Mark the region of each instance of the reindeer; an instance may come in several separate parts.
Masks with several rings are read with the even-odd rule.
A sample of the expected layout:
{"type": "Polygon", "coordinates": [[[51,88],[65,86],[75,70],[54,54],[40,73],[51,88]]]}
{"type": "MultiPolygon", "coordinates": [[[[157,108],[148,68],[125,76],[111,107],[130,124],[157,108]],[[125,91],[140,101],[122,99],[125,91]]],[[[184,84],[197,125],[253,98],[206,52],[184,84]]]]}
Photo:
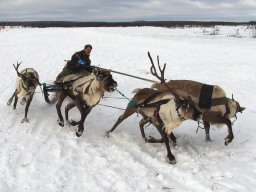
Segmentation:
{"type": "Polygon", "coordinates": [[[173,94],[169,92],[160,92],[150,88],[146,88],[142,89],[136,89],[132,92],[136,93],[127,106],[124,112],[118,119],[111,129],[105,132],[108,138],[110,132],[114,131],[117,126],[124,120],[136,112],[143,117],[139,124],[142,137],[144,138],[146,142],[154,143],[159,142],[164,142],[167,150],[167,161],[171,164],[177,163],[176,162],[175,158],[171,152],[168,137],[175,146],[176,142],[176,138],[172,132],[172,129],[178,127],[184,120],[197,118],[197,111],[192,107],[187,107],[188,101],[184,100],[177,100],[173,94]],[[162,139],[156,139],[152,137],[146,138],[144,131],[144,125],[150,122],[155,126],[162,137],[162,139]]]}
{"type": "Polygon", "coordinates": [[[12,96],[8,101],[7,103],[8,107],[12,103],[14,96],[15,98],[13,108],[14,109],[16,109],[17,101],[18,103],[18,98],[22,97],[20,104],[24,105],[26,101],[26,104],[27,102],[25,109],[25,116],[21,121],[21,123],[28,122],[27,114],[28,112],[29,107],[34,95],[36,88],[40,83],[39,82],[39,76],[37,72],[32,68],[27,68],[19,72],[18,69],[22,62],[18,63],[18,61],[16,66],[13,64],[18,76],[16,80],[16,88],[12,96]]]}
{"type": "MultiPolygon", "coordinates": [[[[162,82],[153,84],[152,88],[158,87],[158,91],[151,89],[138,89],[134,91],[136,93],[124,112],[110,130],[106,132],[106,136],[108,136],[110,132],[114,131],[117,126],[125,119],[136,112],[142,115],[144,117],[140,122],[140,128],[142,136],[147,142],[164,142],[167,149],[167,162],[172,164],[176,163],[175,157],[172,154],[169,146],[168,137],[175,145],[176,139],[172,132],[173,128],[178,127],[182,122],[182,120],[192,119],[198,121],[202,116],[205,126],[211,123],[217,123],[219,124],[224,123],[228,126],[229,134],[225,141],[225,145],[231,142],[233,138],[231,123],[229,119],[234,116],[237,112],[241,112],[246,108],[240,107],[239,103],[228,98],[221,96],[226,93],[218,86],[214,86],[212,95],[221,99],[212,99],[212,107],[207,111],[206,109],[202,110],[199,106],[198,102],[192,93],[202,96],[200,87],[198,88],[199,83],[194,81],[182,80],[177,80],[173,82],[181,82],[179,86],[174,83],[174,87],[176,85],[178,90],[169,87],[164,78],[165,64],[162,70],[159,63],[159,57],[157,57],[159,69],[161,73],[161,77],[157,74],[155,66],[149,52],[148,55],[152,64],[151,71],[152,75],[157,77],[162,82]],[[157,139],[150,137],[145,139],[144,125],[150,121],[158,130],[162,137],[161,139],[157,139]],[[223,99],[225,102],[225,107],[223,112],[221,107],[218,111],[215,107],[222,105],[223,99]],[[184,105],[184,103],[190,103],[192,104],[188,112],[188,105],[184,105]],[[141,103],[133,106],[132,103],[141,103]],[[165,96],[169,97],[169,103],[165,96]],[[181,92],[187,94],[178,94],[181,92]],[[155,94],[160,96],[155,97],[155,94]],[[185,87],[184,90],[180,88],[185,87]]],[[[206,131],[206,137],[210,139],[209,134],[210,125],[206,131]]]]}
{"type": "Polygon", "coordinates": [[[230,118],[234,117],[238,112],[242,112],[245,108],[240,106],[238,102],[226,97],[226,93],[222,88],[217,85],[207,85],[199,82],[188,80],[171,80],[165,83],[164,74],[166,63],[162,70],[159,63],[159,57],[157,57],[159,71],[161,72],[161,76],[158,75],[153,61],[149,52],[148,51],[148,55],[152,64],[151,69],[151,74],[156,77],[161,81],[153,84],[150,88],[157,88],[158,91],[169,91],[178,98],[182,98],[191,99],[194,103],[195,107],[198,111],[202,113],[202,118],[205,128],[206,136],[206,140],[210,140],[209,130],[210,128],[210,124],[225,124],[228,128],[228,135],[225,139],[225,145],[231,143],[234,137],[231,123],[230,118]]]}
{"type": "Polygon", "coordinates": [[[58,99],[56,106],[57,111],[59,119],[58,120],[59,125],[63,127],[64,123],[63,117],[61,111],[61,106],[64,100],[67,96],[70,100],[69,104],[65,108],[65,116],[66,120],[69,124],[74,126],[78,125],[76,132],[77,137],[79,137],[83,134],[84,128],[84,123],[85,119],[90,112],[93,107],[97,105],[104,94],[104,92],[113,92],[117,86],[117,82],[113,80],[112,76],[109,70],[101,69],[99,70],[93,69],[93,74],[86,76],[81,76],[79,77],[75,75],[70,75],[64,78],[62,86],[62,90],[58,99]],[[79,110],[81,115],[81,119],[79,121],[69,120],[68,115],[69,110],[76,106],[79,110]]]}

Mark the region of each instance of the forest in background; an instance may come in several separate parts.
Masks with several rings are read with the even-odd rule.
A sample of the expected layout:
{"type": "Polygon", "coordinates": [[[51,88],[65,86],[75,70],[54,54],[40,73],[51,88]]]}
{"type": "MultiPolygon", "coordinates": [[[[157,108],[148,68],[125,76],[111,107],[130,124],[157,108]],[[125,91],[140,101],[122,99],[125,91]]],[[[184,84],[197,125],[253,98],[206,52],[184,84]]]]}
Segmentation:
{"type": "Polygon", "coordinates": [[[123,22],[82,22],[60,21],[4,21],[6,22],[0,21],[0,26],[12,26],[33,27],[41,28],[50,27],[130,27],[134,27],[138,26],[139,27],[146,26],[165,27],[169,28],[176,27],[183,27],[188,25],[191,26],[200,26],[209,27],[219,25],[229,25],[233,26],[242,25],[255,25],[256,21],[244,22],[231,22],[209,21],[205,22],[201,21],[145,21],[123,22]]]}

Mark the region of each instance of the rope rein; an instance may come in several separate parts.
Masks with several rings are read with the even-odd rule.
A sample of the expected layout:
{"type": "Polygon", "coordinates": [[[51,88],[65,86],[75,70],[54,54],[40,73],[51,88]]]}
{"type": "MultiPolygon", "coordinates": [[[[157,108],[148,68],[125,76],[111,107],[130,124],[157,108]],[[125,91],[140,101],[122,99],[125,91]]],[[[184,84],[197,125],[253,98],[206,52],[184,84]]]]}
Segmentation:
{"type": "MultiPolygon", "coordinates": [[[[87,66],[87,68],[96,69],[94,68],[99,69],[108,70],[111,72],[135,78],[150,82],[157,82],[149,79],[143,78],[136,76],[120,72],[112,70],[113,69],[107,69],[95,66],[87,66]]],[[[84,76],[82,76],[78,78],[64,83],[60,85],[53,84],[41,83],[37,80],[39,84],[42,94],[44,94],[43,90],[42,90],[41,86],[47,86],[53,88],[59,87],[71,82],[76,81],[76,80],[81,78],[84,76]]],[[[125,95],[116,88],[114,89],[124,98],[112,97],[101,97],[104,98],[123,99],[127,99],[129,101],[128,105],[135,106],[137,106],[136,105],[135,101],[131,100],[132,99],[125,96],[125,95]]],[[[186,120],[178,111],[182,104],[180,104],[176,109],[178,116],[182,121],[186,120]]],[[[185,110],[185,113],[187,113],[190,107],[190,102],[193,100],[189,99],[191,100],[188,100],[187,106],[185,110]]],[[[125,109],[120,108],[107,105],[99,104],[100,105],[112,108],[118,109],[125,110],[125,109]]],[[[232,125],[234,125],[234,123],[237,119],[237,115],[235,113],[234,118],[236,118],[232,121],[232,125]]],[[[198,132],[199,128],[200,128],[204,129],[200,126],[200,122],[198,120],[198,127],[196,133],[198,132]]],[[[168,87],[166,83],[164,83],[165,85],[169,90],[172,94],[172,90],[168,87]]],[[[233,95],[232,93],[232,101],[235,101],[233,95]]],[[[177,97],[177,95],[173,94],[175,97],[176,99],[177,97]]],[[[63,61],[68,61],[66,60],[65,60],[63,61]]]]}
{"type": "Polygon", "coordinates": [[[117,107],[114,107],[109,105],[101,104],[97,104],[99,105],[107,107],[116,109],[125,110],[125,109],[117,107]]]}
{"type": "Polygon", "coordinates": [[[134,106],[136,105],[135,101],[133,101],[131,100],[122,93],[117,89],[115,88],[116,91],[122,96],[129,101],[129,105],[134,106]]]}

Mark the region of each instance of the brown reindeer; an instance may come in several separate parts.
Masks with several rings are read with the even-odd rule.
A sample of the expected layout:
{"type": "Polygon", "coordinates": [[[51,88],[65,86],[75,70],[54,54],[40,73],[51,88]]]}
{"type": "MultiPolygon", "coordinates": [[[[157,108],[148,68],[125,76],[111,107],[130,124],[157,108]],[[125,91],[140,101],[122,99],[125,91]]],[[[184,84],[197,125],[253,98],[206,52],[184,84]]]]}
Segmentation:
{"type": "Polygon", "coordinates": [[[93,107],[97,105],[104,94],[104,92],[113,92],[117,86],[117,82],[113,80],[112,76],[109,70],[102,70],[104,69],[96,70],[94,69],[92,74],[88,76],[81,76],[79,77],[75,75],[70,75],[63,79],[62,90],[59,97],[56,107],[59,119],[58,120],[59,125],[63,127],[64,123],[63,117],[61,111],[61,106],[65,98],[68,96],[71,102],[65,107],[65,117],[67,122],[74,126],[78,125],[76,132],[76,134],[79,138],[83,134],[84,128],[84,123],[85,119],[90,112],[93,107]],[[68,115],[69,110],[76,106],[79,110],[81,115],[81,119],[79,121],[69,120],[68,115]]]}
{"type": "Polygon", "coordinates": [[[157,142],[164,142],[166,146],[167,152],[167,162],[172,164],[176,163],[175,158],[171,152],[168,137],[175,145],[176,139],[172,132],[173,128],[178,127],[183,121],[187,119],[191,119],[195,118],[196,110],[192,107],[187,108],[188,101],[184,100],[177,100],[173,94],[169,92],[160,92],[153,89],[147,88],[143,89],[135,89],[132,93],[136,93],[129,104],[127,106],[124,113],[119,117],[117,121],[110,130],[106,132],[106,136],[109,136],[109,133],[115,130],[116,127],[124,120],[130,116],[135,113],[141,114],[143,118],[139,124],[142,137],[144,138],[146,142],[154,143],[157,142]],[[156,139],[152,137],[146,138],[144,131],[144,125],[150,122],[155,126],[162,137],[162,139],[156,139]]]}
{"type": "Polygon", "coordinates": [[[32,68],[27,68],[23,70],[20,73],[18,70],[19,67],[22,62],[18,63],[17,61],[17,66],[13,65],[16,71],[18,76],[16,80],[16,88],[11,98],[8,100],[7,105],[11,105],[12,102],[14,97],[15,97],[13,108],[14,109],[16,109],[18,98],[22,97],[22,99],[20,103],[23,105],[25,102],[27,103],[25,109],[25,116],[21,121],[21,123],[28,122],[28,120],[27,115],[29,107],[34,95],[36,88],[39,84],[39,76],[37,72],[32,68]]]}
{"type": "Polygon", "coordinates": [[[238,102],[226,97],[225,91],[220,87],[216,85],[212,86],[213,85],[207,85],[199,82],[188,80],[172,80],[165,82],[164,76],[164,72],[166,64],[165,63],[162,70],[159,63],[159,57],[157,57],[159,70],[161,72],[161,76],[158,75],[152,59],[150,53],[148,53],[152,65],[151,70],[152,75],[158,78],[161,82],[154,83],[151,88],[157,88],[158,91],[169,91],[178,98],[182,98],[191,99],[194,103],[196,109],[202,113],[202,119],[204,123],[206,135],[206,140],[210,140],[209,132],[210,124],[223,124],[227,125],[228,129],[228,135],[225,139],[225,146],[232,142],[233,138],[234,138],[230,118],[234,117],[238,112],[242,112],[245,108],[240,106],[238,102]]]}

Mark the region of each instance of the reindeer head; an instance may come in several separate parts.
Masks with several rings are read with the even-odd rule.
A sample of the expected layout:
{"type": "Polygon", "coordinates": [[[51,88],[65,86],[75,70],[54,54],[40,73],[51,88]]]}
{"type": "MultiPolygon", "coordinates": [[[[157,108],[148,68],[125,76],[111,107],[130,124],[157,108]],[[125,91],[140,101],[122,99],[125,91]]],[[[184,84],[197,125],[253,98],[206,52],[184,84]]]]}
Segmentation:
{"type": "Polygon", "coordinates": [[[241,114],[244,109],[245,111],[245,107],[241,107],[239,103],[239,102],[236,101],[232,99],[228,98],[228,104],[230,109],[230,113],[228,114],[228,118],[231,118],[235,116],[239,111],[241,114]]]}
{"type": "Polygon", "coordinates": [[[93,69],[93,73],[96,77],[96,78],[100,83],[102,87],[103,87],[105,91],[112,92],[114,91],[117,86],[117,82],[114,80],[113,79],[111,74],[109,70],[101,69],[93,69]]]}
{"type": "Polygon", "coordinates": [[[26,90],[29,94],[32,93],[34,93],[37,86],[38,86],[39,82],[39,81],[35,73],[36,73],[33,69],[33,73],[32,71],[28,71],[28,69],[25,69],[20,72],[18,70],[19,67],[22,62],[18,63],[18,61],[16,67],[13,63],[13,65],[17,73],[18,77],[20,77],[22,80],[22,88],[26,90]]]}
{"type": "Polygon", "coordinates": [[[181,116],[180,117],[182,120],[191,119],[197,120],[201,118],[201,114],[203,114],[197,110],[195,106],[195,103],[190,99],[175,99],[176,106],[176,110],[179,112],[181,116]]]}
{"type": "Polygon", "coordinates": [[[38,87],[39,81],[33,72],[27,72],[26,70],[25,76],[25,80],[23,80],[24,87],[26,88],[28,93],[32,93],[35,92],[37,85],[38,87]]]}

